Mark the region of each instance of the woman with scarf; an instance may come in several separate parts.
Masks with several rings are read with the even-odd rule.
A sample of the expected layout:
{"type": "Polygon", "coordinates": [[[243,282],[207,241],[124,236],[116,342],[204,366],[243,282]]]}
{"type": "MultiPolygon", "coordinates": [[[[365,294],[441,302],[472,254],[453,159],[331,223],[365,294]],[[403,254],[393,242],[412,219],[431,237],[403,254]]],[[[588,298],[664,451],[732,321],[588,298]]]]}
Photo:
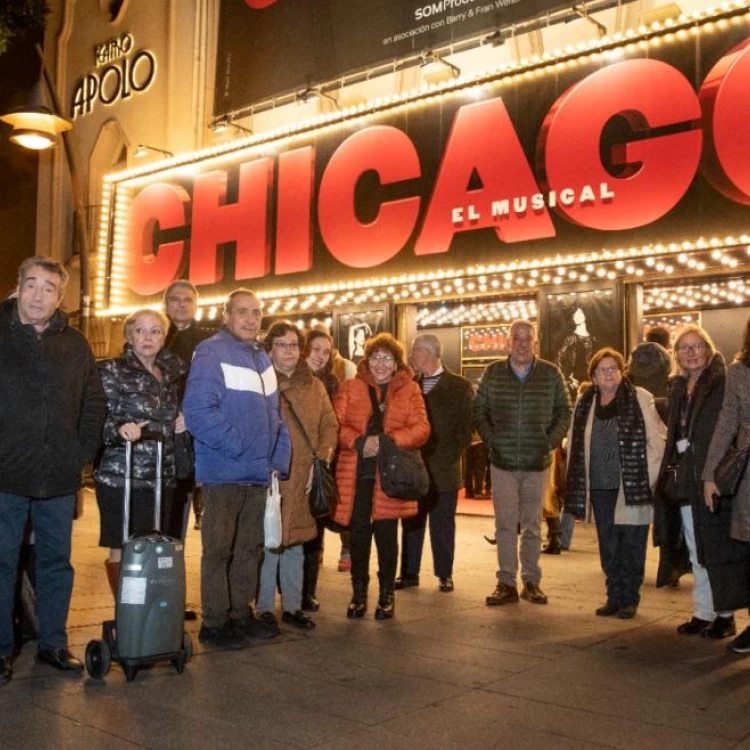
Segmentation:
{"type": "Polygon", "coordinates": [[[705,638],[718,639],[734,635],[736,631],[733,610],[744,605],[747,599],[744,587],[737,585],[742,573],[741,558],[732,565],[734,543],[730,537],[731,509],[725,504],[713,514],[704,504],[701,478],[712,436],[718,420],[725,389],[725,363],[707,332],[697,325],[688,325],[679,332],[674,344],[675,374],[670,383],[667,444],[657,484],[654,541],[661,551],[657,586],[663,586],[676,579],[684,568],[681,552],[683,538],[692,565],[693,579],[693,617],[678,626],[677,632],[684,635],[700,635],[705,638]]]}
{"type": "Polygon", "coordinates": [[[652,395],[624,379],[625,362],[621,354],[613,349],[604,347],[593,355],[588,366],[588,373],[593,386],[578,399],[568,438],[568,470],[565,508],[575,516],[585,518],[588,504],[593,508],[598,538],[601,564],[606,576],[607,601],[595,611],[598,616],[616,616],[621,619],[632,619],[636,614],[644,575],[648,530],[653,514],[652,487],[656,479],[664,450],[666,430],[655,408],[652,395]]]}

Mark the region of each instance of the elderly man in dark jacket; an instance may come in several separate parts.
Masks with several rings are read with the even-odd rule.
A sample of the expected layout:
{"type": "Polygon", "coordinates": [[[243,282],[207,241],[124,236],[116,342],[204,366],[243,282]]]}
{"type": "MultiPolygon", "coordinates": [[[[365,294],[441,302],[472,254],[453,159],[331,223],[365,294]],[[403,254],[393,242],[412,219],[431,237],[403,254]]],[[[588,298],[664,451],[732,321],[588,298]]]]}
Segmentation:
{"type": "Polygon", "coordinates": [[[526,321],[515,321],[510,327],[510,356],[488,366],[480,382],[474,408],[476,426],[489,451],[499,564],[497,588],[486,600],[487,605],[502,605],[519,601],[517,579],[519,563],[517,528],[521,529],[520,558],[521,576],[524,586],[520,597],[535,604],[546,604],[547,597],[540,588],[541,572],[539,564],[543,494],[547,485],[552,451],[560,445],[569,425],[571,408],[562,374],[556,366],[535,356],[536,333],[533,325],[526,321]]]}
{"type": "Polygon", "coordinates": [[[468,380],[449,371],[441,362],[442,350],[440,339],[432,334],[421,334],[414,339],[410,358],[425,400],[431,431],[430,437],[421,450],[430,476],[430,492],[420,501],[418,516],[402,521],[402,545],[401,576],[396,582],[396,589],[418,586],[425,532],[428,515],[435,576],[439,578],[439,591],[453,592],[453,568],[455,545],[455,520],[458,492],[461,486],[461,459],[472,438],[471,409],[473,390],[468,380]]]}
{"type": "Polygon", "coordinates": [[[68,326],[67,316],[58,309],[68,276],[62,265],[50,259],[37,257],[25,260],[19,269],[17,298],[7,300],[0,305],[0,684],[6,684],[12,677],[13,628],[12,617],[18,560],[27,520],[30,516],[36,539],[36,585],[39,638],[37,661],[80,674],[83,664],[68,651],[66,624],[73,582],[73,569],[70,563],[71,538],[76,492],[80,487],[83,465],[92,460],[99,446],[107,403],[91,349],[82,334],[68,326]]]}

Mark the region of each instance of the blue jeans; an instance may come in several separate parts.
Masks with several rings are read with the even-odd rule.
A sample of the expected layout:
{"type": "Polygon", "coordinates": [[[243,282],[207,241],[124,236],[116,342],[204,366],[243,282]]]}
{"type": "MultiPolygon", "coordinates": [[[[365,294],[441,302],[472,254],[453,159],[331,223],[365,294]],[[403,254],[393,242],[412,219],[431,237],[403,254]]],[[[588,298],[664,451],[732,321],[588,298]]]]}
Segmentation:
{"type": "Polygon", "coordinates": [[[66,625],[73,585],[74,572],[70,562],[72,526],[75,506],[75,494],[44,499],[31,498],[0,492],[0,656],[11,656],[14,645],[12,618],[20,549],[27,521],[30,516],[35,536],[37,613],[39,629],[38,649],[59,649],[67,647],[66,625]]]}
{"type": "Polygon", "coordinates": [[[643,582],[645,567],[648,532],[648,525],[621,525],[614,522],[618,490],[591,490],[591,498],[598,538],[601,566],[606,576],[607,602],[617,606],[638,606],[640,599],[640,588],[643,582]]]}
{"type": "Polygon", "coordinates": [[[260,579],[256,609],[257,613],[273,611],[278,578],[281,595],[282,610],[292,612],[301,609],[303,577],[304,549],[302,543],[277,551],[266,548],[261,568],[260,579]]]}
{"type": "Polygon", "coordinates": [[[429,516],[430,537],[433,555],[433,567],[435,576],[439,578],[452,577],[455,548],[455,520],[458,492],[454,491],[439,492],[432,487],[429,494],[419,502],[419,510],[417,516],[402,520],[402,545],[401,576],[419,576],[426,528],[429,516]]]}

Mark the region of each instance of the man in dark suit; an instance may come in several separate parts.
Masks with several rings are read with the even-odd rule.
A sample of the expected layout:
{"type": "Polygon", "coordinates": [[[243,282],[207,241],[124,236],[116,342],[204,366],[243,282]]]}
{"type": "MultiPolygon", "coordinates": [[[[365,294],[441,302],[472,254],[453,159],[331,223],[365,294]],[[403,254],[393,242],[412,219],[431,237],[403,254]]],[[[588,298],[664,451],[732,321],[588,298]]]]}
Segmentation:
{"type": "Polygon", "coordinates": [[[425,531],[428,517],[435,574],[439,581],[439,591],[453,592],[453,568],[455,544],[455,520],[458,492],[462,485],[461,460],[464,452],[471,442],[473,388],[468,380],[449,371],[441,362],[442,350],[441,341],[434,334],[419,334],[413,341],[410,358],[423,394],[432,431],[429,439],[421,451],[430,475],[431,483],[429,494],[421,501],[418,516],[402,521],[402,547],[401,576],[396,582],[396,589],[418,586],[425,531]]]}

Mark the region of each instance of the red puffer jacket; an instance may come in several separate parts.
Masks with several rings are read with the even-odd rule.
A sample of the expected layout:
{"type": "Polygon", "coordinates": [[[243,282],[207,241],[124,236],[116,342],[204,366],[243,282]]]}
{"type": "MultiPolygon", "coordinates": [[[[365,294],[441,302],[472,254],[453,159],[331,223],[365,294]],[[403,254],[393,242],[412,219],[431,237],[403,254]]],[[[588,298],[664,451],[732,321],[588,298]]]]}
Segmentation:
{"type": "MultiPolygon", "coordinates": [[[[334,406],[340,426],[339,437],[339,454],[336,474],[340,498],[339,503],[333,515],[333,520],[345,526],[349,525],[353,511],[358,455],[354,441],[365,435],[367,424],[373,412],[367,386],[374,386],[379,398],[381,393],[367,367],[366,360],[361,360],[356,377],[343,383],[335,398],[334,406]]],[[[387,405],[384,415],[384,431],[400,447],[409,449],[421,447],[428,439],[430,431],[424,400],[419,387],[413,380],[413,371],[405,365],[395,373],[389,384],[387,395],[387,405]]],[[[413,517],[417,512],[417,502],[392,499],[381,490],[378,476],[374,489],[372,519],[379,520],[413,517]]]]}

